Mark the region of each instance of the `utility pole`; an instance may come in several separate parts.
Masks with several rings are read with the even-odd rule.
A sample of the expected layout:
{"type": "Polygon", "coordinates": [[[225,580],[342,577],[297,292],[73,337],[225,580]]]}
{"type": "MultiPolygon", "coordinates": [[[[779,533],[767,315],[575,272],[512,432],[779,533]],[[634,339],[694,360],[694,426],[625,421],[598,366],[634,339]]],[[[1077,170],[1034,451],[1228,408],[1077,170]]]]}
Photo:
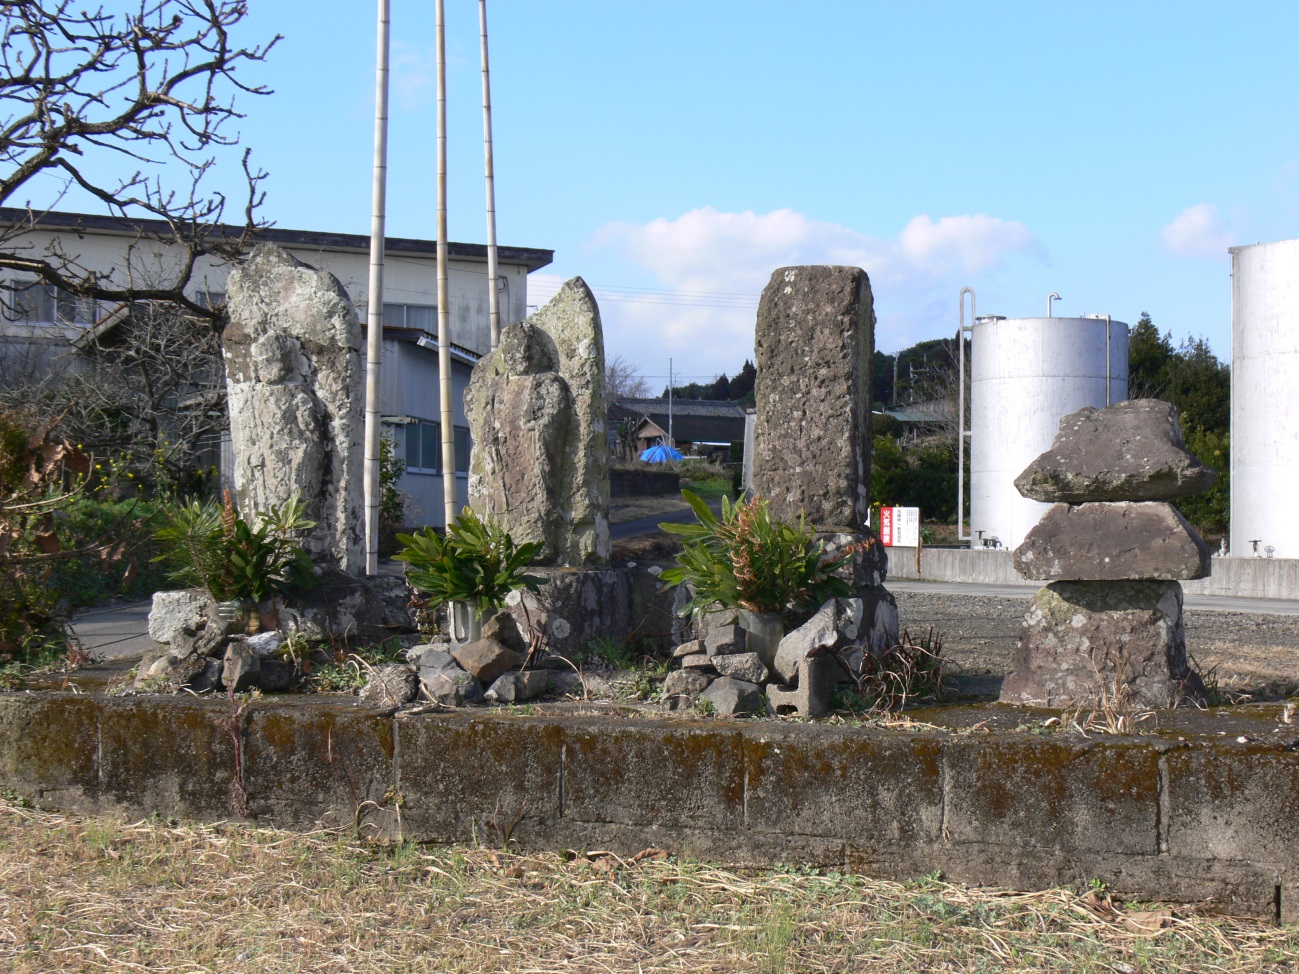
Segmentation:
{"type": "Polygon", "coordinates": [[[673,424],[673,361],[670,357],[669,364],[668,405],[668,412],[669,428],[668,430],[669,448],[674,449],[673,424]]]}
{"type": "Polygon", "coordinates": [[[481,52],[486,194],[488,287],[491,349],[495,349],[499,345],[501,328],[498,283],[498,250],[497,246],[494,186],[494,168],[492,134],[487,22],[486,15],[486,0],[479,0],[479,9],[481,52]]]}
{"type": "Polygon", "coordinates": [[[450,318],[448,280],[447,210],[446,84],[444,0],[436,0],[436,85],[437,105],[436,122],[437,166],[437,242],[436,246],[439,378],[445,524],[449,530],[456,515],[456,486],[452,370],[450,351],[450,318]]]}
{"type": "Polygon", "coordinates": [[[366,405],[363,485],[366,520],[366,575],[378,575],[379,514],[381,487],[380,374],[382,349],[384,252],[385,236],[390,21],[388,0],[378,0],[375,123],[367,331],[366,405]]]}

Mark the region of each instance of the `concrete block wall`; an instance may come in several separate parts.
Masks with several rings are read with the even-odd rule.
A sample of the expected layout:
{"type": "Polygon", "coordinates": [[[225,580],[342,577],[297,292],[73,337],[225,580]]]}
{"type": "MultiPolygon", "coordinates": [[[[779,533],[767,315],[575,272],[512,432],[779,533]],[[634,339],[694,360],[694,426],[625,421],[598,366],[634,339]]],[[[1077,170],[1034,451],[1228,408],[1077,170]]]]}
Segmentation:
{"type": "Polygon", "coordinates": [[[65,811],[210,819],[239,818],[286,827],[345,826],[429,841],[502,843],[506,833],[531,850],[598,847],[629,855],[649,846],[724,863],[807,865],[905,880],[937,869],[954,881],[1029,889],[1101,879],[1120,894],[1146,899],[1213,903],[1226,911],[1299,922],[1299,836],[1291,826],[1299,792],[1299,752],[1215,734],[1088,739],[1009,733],[912,733],[798,723],[465,713],[401,716],[340,703],[259,701],[235,713],[227,700],[2,694],[0,698],[0,787],[65,811]]]}

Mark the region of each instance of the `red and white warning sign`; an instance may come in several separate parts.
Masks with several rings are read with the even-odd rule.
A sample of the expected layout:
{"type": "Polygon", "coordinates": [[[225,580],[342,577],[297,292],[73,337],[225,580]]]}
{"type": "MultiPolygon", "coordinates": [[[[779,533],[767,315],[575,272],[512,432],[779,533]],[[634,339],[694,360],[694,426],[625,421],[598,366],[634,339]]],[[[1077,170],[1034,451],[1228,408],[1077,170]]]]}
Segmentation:
{"type": "Polygon", "coordinates": [[[920,538],[920,509],[915,507],[880,507],[880,540],[884,546],[918,547],[920,538]]]}

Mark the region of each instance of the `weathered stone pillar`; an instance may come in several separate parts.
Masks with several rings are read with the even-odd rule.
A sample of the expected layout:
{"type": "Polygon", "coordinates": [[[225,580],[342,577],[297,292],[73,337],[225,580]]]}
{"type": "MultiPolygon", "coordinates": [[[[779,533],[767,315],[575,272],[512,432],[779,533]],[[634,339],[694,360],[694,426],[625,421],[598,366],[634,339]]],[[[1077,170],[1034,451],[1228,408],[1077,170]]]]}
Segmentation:
{"type": "Polygon", "coordinates": [[[798,266],[776,269],[760,299],[755,334],[756,368],[753,485],[756,494],[768,500],[773,514],[791,523],[804,516],[834,551],[851,544],[859,552],[853,563],[854,584],[865,608],[859,629],[868,648],[877,652],[898,637],[897,603],[883,586],[887,573],[887,556],[868,526],[871,465],[871,383],[875,317],[869,279],[862,268],[838,266],[798,266]]]}
{"type": "Polygon", "coordinates": [[[1121,704],[1128,697],[1147,706],[1169,707],[1204,697],[1203,682],[1187,663],[1180,580],[1207,577],[1211,571],[1210,549],[1167,499],[1199,493],[1211,487],[1217,474],[1185,451],[1175,407],[1157,400],[1131,400],[1100,409],[1089,406],[1064,418],[1051,448],[1032,462],[1015,481],[1023,496],[1055,504],[1015,550],[1015,567],[1026,577],[1050,582],[1036,596],[1026,615],[1012,673],[1003,681],[1002,702],[1054,706],[1121,704]]]}
{"type": "Polygon", "coordinates": [[[871,375],[875,321],[869,279],[858,267],[801,266],[776,269],[761,296],[756,322],[756,418],[753,482],[756,493],[768,500],[775,515],[789,522],[802,514],[820,530],[859,533],[868,522],[871,439],[871,375]]]}
{"type": "Polygon", "coordinates": [[[303,541],[318,569],[357,574],[364,570],[362,471],[363,392],[360,353],[362,334],[356,310],[335,276],[307,266],[274,244],[257,245],[248,261],[229,276],[228,289],[230,322],[222,336],[239,508],[247,515],[283,504],[299,493],[317,526],[303,541]]]}
{"type": "Polygon", "coordinates": [[[573,567],[606,565],[610,556],[608,447],[605,434],[604,353],[598,306],[582,278],[573,278],[537,313],[504,329],[499,347],[476,365],[466,396],[466,410],[475,447],[471,463],[468,490],[471,507],[505,525],[516,541],[543,544],[542,564],[573,567]]]}

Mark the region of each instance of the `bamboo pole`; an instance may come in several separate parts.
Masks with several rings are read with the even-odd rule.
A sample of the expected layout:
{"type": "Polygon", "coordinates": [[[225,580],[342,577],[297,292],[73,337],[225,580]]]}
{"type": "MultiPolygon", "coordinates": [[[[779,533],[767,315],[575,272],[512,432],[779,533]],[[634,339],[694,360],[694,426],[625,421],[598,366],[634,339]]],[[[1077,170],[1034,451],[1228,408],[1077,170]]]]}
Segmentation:
{"type": "Polygon", "coordinates": [[[436,252],[437,274],[438,350],[445,524],[449,529],[457,513],[452,368],[450,352],[450,315],[448,285],[447,208],[446,83],[444,0],[436,0],[436,32],[437,112],[436,128],[437,148],[437,239],[436,252]]]}
{"type": "Polygon", "coordinates": [[[366,416],[365,423],[363,490],[366,516],[366,575],[378,575],[379,514],[381,487],[381,393],[380,376],[382,345],[384,255],[386,203],[390,11],[390,0],[378,0],[375,125],[367,328],[366,416]]]}
{"type": "Polygon", "coordinates": [[[498,250],[497,246],[494,183],[494,165],[492,132],[486,0],[479,0],[479,12],[481,49],[486,198],[488,286],[490,330],[490,343],[493,350],[499,345],[501,329],[498,282],[498,250]]]}

